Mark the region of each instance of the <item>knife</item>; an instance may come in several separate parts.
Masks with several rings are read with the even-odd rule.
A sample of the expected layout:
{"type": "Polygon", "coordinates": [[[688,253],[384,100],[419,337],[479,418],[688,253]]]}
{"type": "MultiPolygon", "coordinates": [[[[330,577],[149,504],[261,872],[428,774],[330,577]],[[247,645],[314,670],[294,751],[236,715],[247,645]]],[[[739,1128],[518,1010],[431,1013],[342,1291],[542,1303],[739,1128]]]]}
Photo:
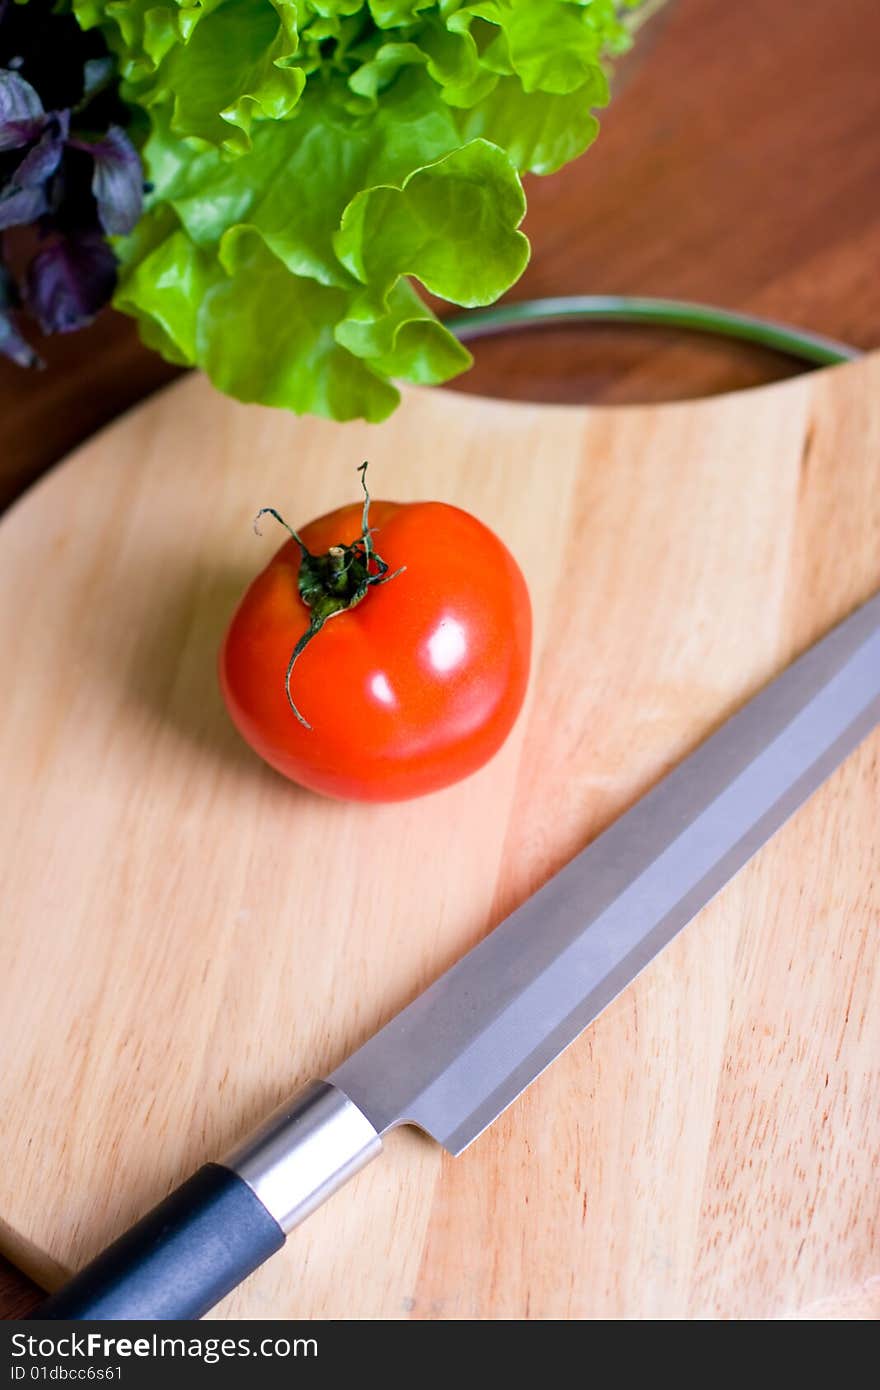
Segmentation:
{"type": "Polygon", "coordinates": [[[34,1319],[198,1319],[284,1244],[288,1233],[382,1150],[382,1137],[399,1124],[416,1125],[457,1156],[568,1046],[775,832],[880,721],[880,593],[826,635],[741,709],[633,807],[323,1081],[315,1081],[277,1110],[260,1129],[218,1163],[208,1163],[35,1311],[34,1319]]]}

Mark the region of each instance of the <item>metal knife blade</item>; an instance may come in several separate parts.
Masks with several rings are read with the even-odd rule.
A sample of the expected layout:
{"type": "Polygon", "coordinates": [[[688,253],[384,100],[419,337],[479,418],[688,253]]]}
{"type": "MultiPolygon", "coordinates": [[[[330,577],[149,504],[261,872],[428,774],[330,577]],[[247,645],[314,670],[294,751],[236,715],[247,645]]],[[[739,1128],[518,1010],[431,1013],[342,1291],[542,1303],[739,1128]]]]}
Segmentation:
{"type": "Polygon", "coordinates": [[[828,634],[747,704],[618,821],[334,1072],[291,1099],[219,1164],[207,1164],[42,1305],[34,1316],[49,1319],[198,1318],[282,1245],[288,1232],[382,1150],[381,1135],[399,1124],[415,1123],[456,1155],[496,1118],[693,917],[880,721],[880,599],[879,594],[828,634]]]}
{"type": "Polygon", "coordinates": [[[740,710],[629,811],[337,1069],[329,1080],[351,1098],[380,1134],[401,1123],[417,1124],[455,1155],[471,1143],[614,998],[749,859],[880,720],[880,594],[826,635],[740,710]]]}

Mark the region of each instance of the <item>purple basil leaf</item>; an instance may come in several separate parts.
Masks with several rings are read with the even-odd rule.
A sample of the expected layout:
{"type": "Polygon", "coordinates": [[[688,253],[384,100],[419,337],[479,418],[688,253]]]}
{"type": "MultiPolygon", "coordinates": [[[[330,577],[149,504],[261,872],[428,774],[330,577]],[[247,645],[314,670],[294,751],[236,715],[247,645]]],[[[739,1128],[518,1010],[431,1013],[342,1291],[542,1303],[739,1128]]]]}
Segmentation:
{"type": "Polygon", "coordinates": [[[143,173],[139,156],[122,128],[113,124],[99,142],[78,148],[87,148],[94,158],[92,188],[102,226],[109,235],[121,235],[131,231],[141,214],[143,199],[143,173]]]}
{"type": "Polygon", "coordinates": [[[28,188],[12,187],[8,192],[0,195],[0,231],[16,226],[28,225],[49,210],[49,206],[45,190],[41,184],[36,187],[28,188]]]}
{"type": "Polygon", "coordinates": [[[56,171],[61,160],[68,131],[69,121],[69,112],[63,111],[52,115],[47,121],[45,129],[36,144],[27,153],[10,178],[10,183],[22,187],[32,187],[42,183],[56,171]]]}
{"type": "Polygon", "coordinates": [[[26,296],[29,309],[37,318],[44,332],[70,332],[86,325],[109,300],[115,288],[117,275],[115,256],[99,233],[86,233],[75,237],[60,238],[37,254],[29,267],[26,296]]]}
{"type": "Polygon", "coordinates": [[[116,62],[111,55],[107,54],[103,56],[86,60],[84,64],[83,87],[83,96],[79,106],[85,106],[100,91],[107,87],[114,80],[116,73],[116,62]]]}
{"type": "Polygon", "coordinates": [[[38,138],[46,125],[46,117],[43,115],[32,119],[8,121],[0,126],[0,151],[19,149],[29,144],[38,138]]]}
{"type": "Polygon", "coordinates": [[[39,96],[32,86],[15,72],[8,69],[0,69],[0,150],[18,148],[27,143],[39,133],[44,122],[44,110],[39,96]]]}
{"type": "Polygon", "coordinates": [[[10,274],[0,261],[0,354],[7,357],[22,367],[36,367],[44,365],[36,353],[22,336],[18,328],[14,311],[19,302],[18,292],[10,274]]]}
{"type": "Polygon", "coordinates": [[[35,351],[19,332],[14,315],[0,308],[0,355],[7,357],[21,367],[43,367],[44,363],[35,351]]]}

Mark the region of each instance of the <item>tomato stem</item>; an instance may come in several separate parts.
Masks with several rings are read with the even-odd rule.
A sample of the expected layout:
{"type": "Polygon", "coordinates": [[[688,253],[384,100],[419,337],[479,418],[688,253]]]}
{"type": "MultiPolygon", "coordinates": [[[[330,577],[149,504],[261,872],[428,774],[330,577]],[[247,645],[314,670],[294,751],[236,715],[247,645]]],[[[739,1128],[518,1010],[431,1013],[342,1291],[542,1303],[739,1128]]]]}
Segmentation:
{"type": "Polygon", "coordinates": [[[383,584],[403,573],[405,566],[390,574],[388,564],[375,552],[369,520],[370,496],[366,483],[367,461],[358,467],[364,494],[361,536],[349,546],[340,544],[331,546],[325,554],[313,555],[296,532],[273,507],[262,507],[254,520],[254,530],[261,535],[258,524],[262,516],[268,514],[287,530],[301,551],[298,584],[299,596],[310,611],[310,625],[294,646],[285,674],[285,692],[290,709],[305,729],[311,731],[312,727],[296,706],[291,693],[291,683],[294,666],[305,648],[329,620],[354,607],[365,598],[370,588],[383,584]]]}

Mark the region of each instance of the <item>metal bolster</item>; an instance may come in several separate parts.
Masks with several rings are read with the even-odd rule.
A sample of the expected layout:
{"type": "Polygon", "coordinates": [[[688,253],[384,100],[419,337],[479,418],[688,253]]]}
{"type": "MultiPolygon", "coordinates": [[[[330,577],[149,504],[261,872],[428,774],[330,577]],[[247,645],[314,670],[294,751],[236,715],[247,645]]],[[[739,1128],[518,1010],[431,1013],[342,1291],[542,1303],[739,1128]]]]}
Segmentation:
{"type": "Polygon", "coordinates": [[[277,1109],[264,1124],[220,1161],[241,1177],[285,1232],[289,1232],[381,1151],[382,1145],[378,1132],[356,1105],[337,1087],[325,1081],[315,1081],[277,1109]]]}

